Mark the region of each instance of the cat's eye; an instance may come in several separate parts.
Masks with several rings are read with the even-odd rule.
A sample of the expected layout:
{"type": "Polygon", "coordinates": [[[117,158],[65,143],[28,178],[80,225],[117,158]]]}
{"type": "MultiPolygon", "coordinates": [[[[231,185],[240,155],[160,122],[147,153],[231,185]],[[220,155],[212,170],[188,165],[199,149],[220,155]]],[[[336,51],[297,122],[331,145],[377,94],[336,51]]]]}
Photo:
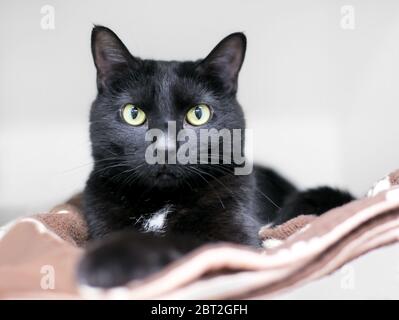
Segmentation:
{"type": "Polygon", "coordinates": [[[211,111],[209,107],[205,104],[200,104],[193,107],[187,112],[186,119],[188,123],[194,126],[199,126],[204,124],[208,122],[211,116],[211,111]]]}
{"type": "Polygon", "coordinates": [[[127,123],[133,126],[139,126],[143,124],[146,120],[146,116],[143,110],[132,104],[127,104],[122,108],[121,113],[122,117],[126,123],[127,123]]]}

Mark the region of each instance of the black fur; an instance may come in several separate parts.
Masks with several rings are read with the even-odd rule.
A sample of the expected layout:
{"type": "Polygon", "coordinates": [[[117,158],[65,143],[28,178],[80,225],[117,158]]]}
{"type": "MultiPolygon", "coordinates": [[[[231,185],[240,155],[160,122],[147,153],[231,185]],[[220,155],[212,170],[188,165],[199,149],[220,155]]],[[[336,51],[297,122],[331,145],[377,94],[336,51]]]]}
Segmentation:
{"type": "Polygon", "coordinates": [[[187,237],[180,235],[167,236],[160,238],[149,234],[124,231],[126,232],[116,232],[109,236],[106,241],[101,241],[94,244],[87,250],[85,257],[80,264],[79,269],[79,275],[85,283],[102,287],[111,287],[123,285],[132,279],[141,279],[157,271],[162,267],[174,261],[190,251],[195,247],[199,245],[192,237],[187,237]]]}
{"type": "Polygon", "coordinates": [[[318,188],[311,189],[304,191],[298,191],[293,193],[287,197],[274,223],[274,224],[278,225],[299,215],[309,215],[307,214],[319,215],[332,209],[343,205],[353,200],[353,196],[348,192],[328,187],[320,187],[318,188]]]}
{"type": "Polygon", "coordinates": [[[189,108],[199,103],[205,103],[212,107],[212,119],[201,128],[231,129],[246,128],[243,112],[236,98],[238,74],[245,56],[246,38],[242,33],[235,33],[222,40],[204,60],[187,62],[143,60],[132,56],[116,35],[109,28],[95,27],[92,34],[92,51],[97,70],[98,95],[92,106],[90,118],[90,130],[94,168],[88,180],[84,194],[84,213],[92,240],[115,234],[95,243],[80,264],[79,277],[82,282],[97,286],[115,286],[151,273],[203,243],[225,241],[255,246],[259,246],[258,229],[266,223],[281,223],[299,214],[319,213],[350,200],[351,196],[329,189],[319,189],[299,194],[292,184],[272,170],[256,166],[250,175],[233,175],[234,166],[226,164],[174,165],[150,165],[145,162],[144,153],[150,142],[145,142],[144,136],[147,129],[158,128],[165,130],[168,120],[176,121],[178,130],[188,125],[184,119],[189,108]],[[120,108],[127,103],[136,103],[146,112],[147,120],[141,127],[131,127],[120,118],[120,108]],[[141,234],[145,218],[166,207],[169,211],[166,226],[161,234],[141,234]]]}

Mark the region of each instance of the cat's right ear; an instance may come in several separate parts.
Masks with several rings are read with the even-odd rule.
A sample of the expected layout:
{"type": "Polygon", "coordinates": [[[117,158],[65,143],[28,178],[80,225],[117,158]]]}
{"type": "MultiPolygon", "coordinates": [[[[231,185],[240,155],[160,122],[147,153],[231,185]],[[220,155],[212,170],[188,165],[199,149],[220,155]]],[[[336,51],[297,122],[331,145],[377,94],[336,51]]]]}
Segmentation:
{"type": "Polygon", "coordinates": [[[123,43],[113,31],[103,26],[95,26],[92,31],[91,40],[91,45],[92,53],[97,72],[97,86],[100,91],[107,86],[108,80],[121,73],[130,67],[138,63],[138,59],[134,58],[123,43]]]}
{"type": "Polygon", "coordinates": [[[238,75],[245,57],[246,47],[246,37],[242,32],[237,32],[225,37],[211,52],[206,58],[201,61],[197,68],[199,72],[217,80],[218,83],[222,85],[227,92],[236,93],[237,87],[238,75]]]}

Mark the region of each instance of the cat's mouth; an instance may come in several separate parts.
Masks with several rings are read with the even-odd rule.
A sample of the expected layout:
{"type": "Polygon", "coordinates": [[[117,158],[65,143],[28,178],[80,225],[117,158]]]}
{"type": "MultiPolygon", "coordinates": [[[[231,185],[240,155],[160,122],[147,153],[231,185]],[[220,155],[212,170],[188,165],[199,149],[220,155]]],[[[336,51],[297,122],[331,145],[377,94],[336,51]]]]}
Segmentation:
{"type": "Polygon", "coordinates": [[[159,188],[169,188],[177,185],[179,180],[178,175],[174,173],[169,169],[169,171],[167,168],[163,168],[154,174],[155,185],[159,188]]]}
{"type": "Polygon", "coordinates": [[[163,165],[159,167],[155,174],[155,178],[158,179],[165,179],[163,180],[173,179],[177,178],[177,176],[173,169],[165,165],[163,165]]]}
{"type": "Polygon", "coordinates": [[[159,172],[156,174],[156,178],[161,179],[165,179],[176,178],[176,175],[170,172],[159,172]]]}

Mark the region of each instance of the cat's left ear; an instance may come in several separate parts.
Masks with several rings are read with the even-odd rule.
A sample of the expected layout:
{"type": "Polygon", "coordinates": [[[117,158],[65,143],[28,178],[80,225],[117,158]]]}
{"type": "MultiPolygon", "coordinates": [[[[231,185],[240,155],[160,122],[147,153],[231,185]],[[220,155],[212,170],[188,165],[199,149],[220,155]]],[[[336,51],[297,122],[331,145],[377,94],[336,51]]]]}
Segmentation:
{"type": "Polygon", "coordinates": [[[217,80],[217,82],[223,86],[228,92],[235,93],[237,89],[238,75],[244,60],[246,49],[246,36],[242,33],[233,33],[223,39],[211,52],[204,60],[202,60],[198,66],[198,70],[207,76],[217,80]]]}

